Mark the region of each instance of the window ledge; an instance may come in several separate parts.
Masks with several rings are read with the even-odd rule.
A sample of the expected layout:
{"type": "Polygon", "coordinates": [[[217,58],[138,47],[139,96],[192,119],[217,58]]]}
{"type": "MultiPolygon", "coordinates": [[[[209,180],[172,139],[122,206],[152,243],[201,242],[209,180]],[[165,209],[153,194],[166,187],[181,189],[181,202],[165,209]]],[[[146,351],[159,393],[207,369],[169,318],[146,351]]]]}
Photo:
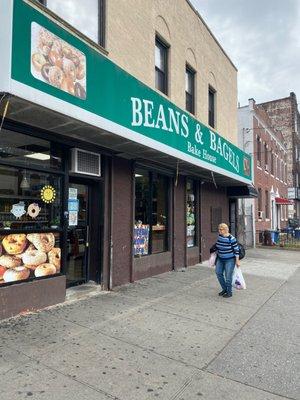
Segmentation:
{"type": "Polygon", "coordinates": [[[109,53],[103,46],[98,43],[94,41],[71,25],[66,21],[53,12],[48,8],[42,4],[37,0],[27,0],[30,4],[33,7],[40,10],[43,14],[45,14],[56,23],[60,25],[72,34],[76,36],[81,40],[83,41],[91,47],[92,47],[97,51],[103,54],[108,55],[109,53]]]}

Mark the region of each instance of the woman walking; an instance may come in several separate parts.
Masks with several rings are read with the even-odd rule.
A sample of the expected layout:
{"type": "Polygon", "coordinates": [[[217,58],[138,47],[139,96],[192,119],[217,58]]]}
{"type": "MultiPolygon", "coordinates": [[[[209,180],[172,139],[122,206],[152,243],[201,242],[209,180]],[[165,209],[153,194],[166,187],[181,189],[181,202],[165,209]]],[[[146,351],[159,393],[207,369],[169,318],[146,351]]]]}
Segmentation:
{"type": "Polygon", "coordinates": [[[229,233],[229,229],[227,224],[222,223],[218,226],[219,234],[218,239],[215,245],[217,251],[216,272],[217,277],[222,289],[222,290],[218,295],[227,298],[232,297],[232,279],[235,266],[240,267],[239,252],[239,247],[236,238],[229,233]]]}

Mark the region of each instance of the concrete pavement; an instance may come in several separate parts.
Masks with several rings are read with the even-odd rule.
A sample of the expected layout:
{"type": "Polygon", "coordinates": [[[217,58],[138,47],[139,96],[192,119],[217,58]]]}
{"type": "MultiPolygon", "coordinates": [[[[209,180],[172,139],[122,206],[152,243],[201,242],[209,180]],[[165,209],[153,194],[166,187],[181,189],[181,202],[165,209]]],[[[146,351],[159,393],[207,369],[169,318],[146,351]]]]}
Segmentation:
{"type": "Polygon", "coordinates": [[[104,399],[135,400],[161,399],[166,400],[230,399],[255,400],[300,399],[299,348],[299,308],[300,252],[257,249],[248,251],[242,266],[248,290],[236,291],[231,299],[220,298],[217,294],[219,290],[213,270],[204,265],[198,265],[179,272],[171,272],[122,287],[110,293],[87,290],[88,295],[84,295],[86,287],[70,291],[69,298],[82,298],[36,313],[19,317],[0,323],[0,344],[1,400],[26,399],[75,399],[100,400],[104,399]]]}

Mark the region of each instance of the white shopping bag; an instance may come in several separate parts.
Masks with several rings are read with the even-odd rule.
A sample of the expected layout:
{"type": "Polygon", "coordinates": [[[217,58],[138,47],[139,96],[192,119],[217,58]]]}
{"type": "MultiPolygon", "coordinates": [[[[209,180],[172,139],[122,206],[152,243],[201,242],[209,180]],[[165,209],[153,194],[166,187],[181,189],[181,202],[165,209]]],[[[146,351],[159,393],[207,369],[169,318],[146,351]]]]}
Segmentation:
{"type": "Polygon", "coordinates": [[[214,252],[210,254],[210,257],[208,261],[208,265],[211,267],[214,267],[216,262],[217,253],[215,252],[214,252]]]}
{"type": "Polygon", "coordinates": [[[232,284],[232,286],[236,288],[237,289],[246,289],[246,284],[240,267],[235,267],[233,275],[232,284]]]}

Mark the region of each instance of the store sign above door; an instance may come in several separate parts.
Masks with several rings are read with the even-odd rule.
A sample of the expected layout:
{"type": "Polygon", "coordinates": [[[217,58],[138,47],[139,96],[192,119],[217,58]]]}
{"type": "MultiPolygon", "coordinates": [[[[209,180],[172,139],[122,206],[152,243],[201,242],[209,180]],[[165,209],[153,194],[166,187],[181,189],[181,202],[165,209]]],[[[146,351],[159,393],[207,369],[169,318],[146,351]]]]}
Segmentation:
{"type": "Polygon", "coordinates": [[[34,7],[30,1],[13,0],[13,32],[12,41],[11,92],[23,98],[59,112],[99,127],[177,158],[247,183],[251,182],[251,157],[165,98],[133,77],[78,37],[69,32],[38,7],[34,7]]]}

